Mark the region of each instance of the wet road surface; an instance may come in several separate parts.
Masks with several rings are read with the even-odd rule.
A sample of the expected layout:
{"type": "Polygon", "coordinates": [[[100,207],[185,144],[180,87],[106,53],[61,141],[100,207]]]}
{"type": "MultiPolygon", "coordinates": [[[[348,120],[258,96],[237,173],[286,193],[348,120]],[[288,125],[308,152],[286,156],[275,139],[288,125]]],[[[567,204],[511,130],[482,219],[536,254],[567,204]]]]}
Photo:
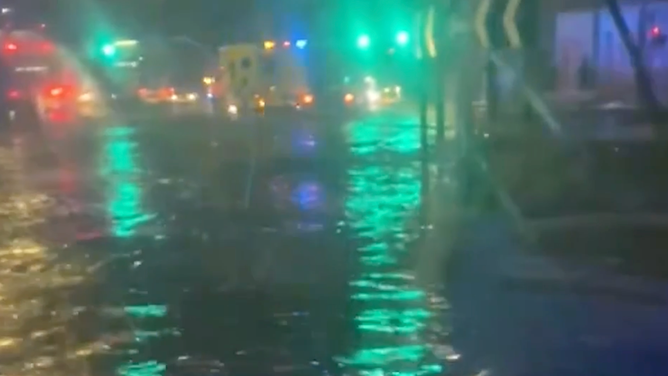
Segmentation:
{"type": "Polygon", "coordinates": [[[418,131],[413,118],[378,113],[361,119],[297,116],[234,122],[192,117],[174,121],[115,121],[93,125],[53,124],[42,134],[4,133],[0,150],[0,190],[2,289],[2,338],[3,374],[33,374],[46,369],[50,375],[276,374],[377,374],[388,372],[425,375],[443,372],[443,351],[429,345],[444,341],[443,297],[419,283],[410,267],[409,247],[417,238],[416,226],[410,226],[419,210],[421,184],[418,131]]]}
{"type": "MultiPolygon", "coordinates": [[[[446,160],[437,184],[424,174],[435,169],[421,160],[417,120],[405,114],[381,112],[358,117],[291,115],[235,122],[190,116],[161,121],[117,119],[98,124],[51,124],[41,132],[4,132],[0,141],[0,307],[2,372],[7,374],[92,375],[264,375],[268,374],[429,375],[591,375],[593,370],[608,375],[666,374],[666,313],[664,245],[668,245],[663,217],[640,218],[629,225],[598,217],[579,222],[533,216],[529,224],[538,236],[532,244],[519,235],[503,205],[490,205],[473,217],[458,203],[457,176],[446,160]]],[[[552,158],[547,147],[536,146],[546,158],[498,159],[491,170],[520,188],[510,190],[524,210],[533,206],[522,177],[531,176],[543,186],[538,193],[558,191],[546,201],[558,208],[569,188],[552,158]]]]}

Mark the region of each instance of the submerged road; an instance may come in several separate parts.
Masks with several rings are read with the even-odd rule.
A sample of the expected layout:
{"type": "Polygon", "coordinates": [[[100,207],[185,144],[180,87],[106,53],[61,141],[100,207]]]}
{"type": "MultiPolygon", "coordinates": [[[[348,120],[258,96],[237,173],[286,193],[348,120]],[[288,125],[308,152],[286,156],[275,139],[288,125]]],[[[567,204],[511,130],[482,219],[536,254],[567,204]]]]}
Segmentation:
{"type": "Polygon", "coordinates": [[[0,149],[0,198],[3,300],[12,302],[2,309],[3,344],[14,357],[2,366],[7,372],[20,374],[36,367],[52,368],[53,374],[81,374],[83,368],[100,375],[217,374],[312,374],[383,370],[421,374],[440,374],[444,363],[428,344],[441,341],[441,298],[419,284],[409,266],[409,245],[416,240],[418,226],[412,225],[419,210],[421,185],[419,135],[414,118],[379,113],[356,119],[295,115],[236,121],[185,116],[177,120],[132,122],[122,119],[94,125],[51,124],[42,133],[5,132],[0,149]]]}
{"type": "MultiPolygon", "coordinates": [[[[444,167],[438,185],[430,176],[434,166],[422,162],[416,116],[382,111],[353,117],[293,114],[235,121],[194,116],[133,120],[119,116],[97,124],[52,123],[37,132],[5,131],[0,138],[0,350],[2,374],[97,375],[441,375],[591,375],[595,371],[608,376],[666,373],[666,302],[663,245],[668,245],[664,221],[653,217],[628,226],[601,218],[552,224],[532,217],[529,225],[537,234],[537,243],[524,243],[502,205],[492,205],[474,218],[456,204],[457,177],[444,167]],[[633,237],[644,238],[639,253],[633,237]]],[[[549,155],[544,164],[534,157],[492,168],[513,196],[536,197],[554,187],[550,180],[536,179],[544,185],[536,187],[512,176],[532,171],[557,171],[549,155]]]]}

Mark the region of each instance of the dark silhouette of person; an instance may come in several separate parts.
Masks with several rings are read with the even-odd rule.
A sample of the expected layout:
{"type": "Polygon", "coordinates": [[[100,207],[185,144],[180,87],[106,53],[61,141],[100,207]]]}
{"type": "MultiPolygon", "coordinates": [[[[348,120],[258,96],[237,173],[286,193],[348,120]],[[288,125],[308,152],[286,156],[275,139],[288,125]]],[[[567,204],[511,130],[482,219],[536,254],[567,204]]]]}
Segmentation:
{"type": "Polygon", "coordinates": [[[590,73],[591,69],[589,60],[587,56],[584,56],[578,69],[579,85],[579,89],[584,89],[589,88],[590,84],[590,73]]]}

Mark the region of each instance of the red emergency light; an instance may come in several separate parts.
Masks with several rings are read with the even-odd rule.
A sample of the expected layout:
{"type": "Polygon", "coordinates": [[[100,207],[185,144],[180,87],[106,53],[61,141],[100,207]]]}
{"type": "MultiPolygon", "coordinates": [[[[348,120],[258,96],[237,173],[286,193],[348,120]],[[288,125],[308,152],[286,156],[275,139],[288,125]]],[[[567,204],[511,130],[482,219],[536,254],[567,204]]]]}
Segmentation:
{"type": "Polygon", "coordinates": [[[7,93],[7,97],[10,99],[17,99],[21,97],[21,93],[17,90],[9,90],[7,93]]]}
{"type": "Polygon", "coordinates": [[[67,95],[70,91],[68,87],[61,85],[50,85],[45,88],[44,92],[46,96],[53,98],[61,98],[67,95]]]}
{"type": "Polygon", "coordinates": [[[53,51],[54,49],[54,47],[52,43],[48,42],[42,42],[39,47],[40,51],[43,52],[48,53],[53,51]]]}

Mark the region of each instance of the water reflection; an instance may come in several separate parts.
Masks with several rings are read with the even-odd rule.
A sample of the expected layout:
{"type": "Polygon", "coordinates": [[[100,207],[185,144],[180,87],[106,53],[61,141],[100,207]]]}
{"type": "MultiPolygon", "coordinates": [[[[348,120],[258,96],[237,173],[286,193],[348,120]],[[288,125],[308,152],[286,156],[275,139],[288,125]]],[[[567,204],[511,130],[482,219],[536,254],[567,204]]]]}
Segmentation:
{"type": "Polygon", "coordinates": [[[324,204],[323,189],[322,185],[318,182],[306,181],[308,182],[300,182],[293,191],[291,195],[291,199],[300,209],[308,211],[320,209],[324,204]]]}
{"type": "Polygon", "coordinates": [[[332,221],[330,214],[335,204],[331,189],[322,178],[317,175],[282,175],[272,178],[269,184],[271,205],[278,211],[284,229],[288,229],[301,233],[308,233],[319,232],[328,226],[332,221]]]}
{"type": "MultiPolygon", "coordinates": [[[[413,272],[405,266],[408,257],[407,246],[416,236],[405,231],[406,225],[420,203],[421,179],[419,166],[393,166],[379,163],[368,163],[349,170],[349,195],[345,204],[345,213],[349,228],[358,238],[359,275],[351,281],[353,306],[358,307],[355,316],[356,327],[358,332],[358,345],[355,351],[347,357],[339,359],[341,363],[363,375],[416,375],[439,374],[443,370],[429,344],[428,331],[435,314],[430,310],[428,294],[417,285],[413,272]]],[[[374,156],[383,150],[395,153],[412,153],[416,151],[415,136],[407,137],[407,133],[417,133],[417,127],[388,131],[378,124],[367,123],[350,126],[349,140],[354,156],[374,156]]]]}
{"type": "Polygon", "coordinates": [[[104,135],[104,150],[102,174],[110,187],[108,209],[109,216],[112,224],[112,234],[118,237],[130,237],[136,234],[138,227],[152,219],[155,216],[144,211],[141,172],[137,165],[137,143],[134,139],[135,129],[127,127],[108,128],[104,135]]]}
{"type": "MultiPolygon", "coordinates": [[[[139,160],[139,149],[134,128],[126,127],[108,128],[103,135],[102,175],[108,186],[107,194],[108,200],[107,208],[108,216],[111,222],[111,235],[120,238],[130,238],[140,235],[140,228],[153,219],[155,214],[147,212],[144,203],[143,178],[139,160]]],[[[122,310],[127,319],[128,324],[132,329],[132,342],[124,351],[128,361],[117,368],[117,374],[131,376],[161,375],[167,366],[152,359],[142,359],[138,355],[151,338],[159,337],[165,334],[160,331],[143,329],[152,322],[165,318],[168,312],[164,305],[126,305],[122,310]]],[[[129,267],[124,278],[129,280],[134,281],[132,274],[142,265],[145,256],[142,251],[135,251],[131,256],[133,267],[129,267]]],[[[107,283],[120,282],[125,285],[127,281],[111,281],[107,283]]]]}
{"type": "MultiPolygon", "coordinates": [[[[350,144],[352,153],[356,156],[360,157],[365,156],[373,156],[382,151],[391,151],[398,154],[414,154],[420,150],[420,136],[418,124],[413,118],[400,118],[396,116],[380,116],[351,124],[346,128],[349,135],[348,140],[350,144]]],[[[429,138],[433,139],[435,132],[431,127],[428,131],[429,138]]]]}
{"type": "Polygon", "coordinates": [[[76,309],[70,304],[69,296],[83,286],[91,277],[85,263],[73,258],[66,260],[46,245],[39,237],[39,231],[53,207],[53,199],[39,192],[34,191],[26,177],[26,147],[21,143],[16,143],[10,148],[0,148],[0,175],[2,179],[0,187],[0,302],[0,375],[65,375],[80,374],[87,364],[84,360],[91,353],[80,350],[91,347],[92,343],[104,343],[97,338],[88,338],[85,342],[76,330],[79,319],[76,309]]]}
{"type": "Polygon", "coordinates": [[[297,154],[304,153],[308,153],[312,151],[317,147],[317,143],[315,135],[311,132],[305,129],[300,129],[298,130],[292,131],[291,137],[293,149],[297,154]]]}

